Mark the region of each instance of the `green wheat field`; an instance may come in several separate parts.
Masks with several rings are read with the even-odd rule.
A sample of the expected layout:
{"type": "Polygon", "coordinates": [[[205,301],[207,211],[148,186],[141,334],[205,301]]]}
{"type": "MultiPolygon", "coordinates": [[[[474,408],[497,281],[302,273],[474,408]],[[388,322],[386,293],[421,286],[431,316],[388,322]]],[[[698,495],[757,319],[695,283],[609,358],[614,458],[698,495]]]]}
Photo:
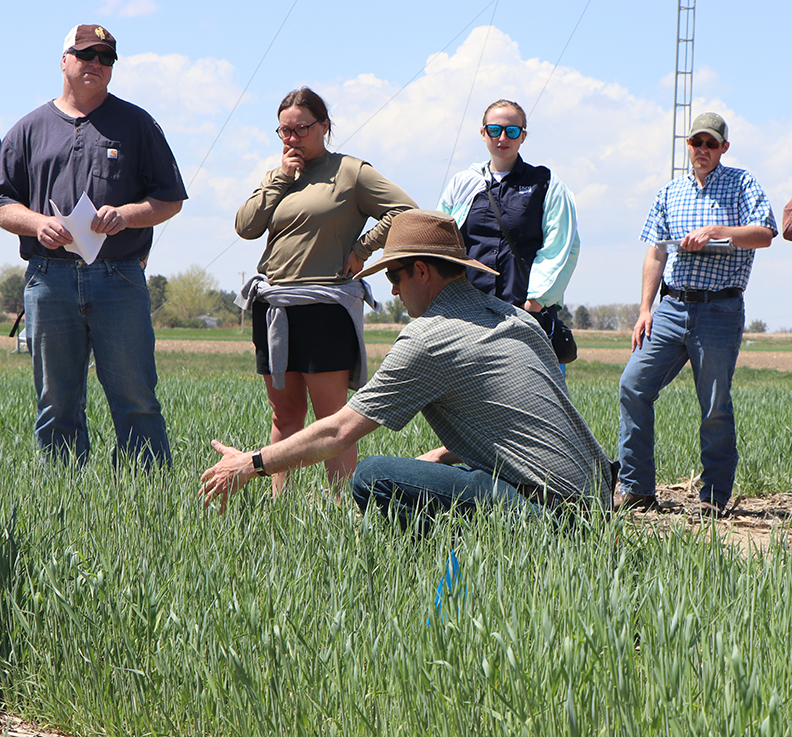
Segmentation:
{"type": "MultiPolygon", "coordinates": [[[[338,506],[323,495],[320,469],[300,470],[289,497],[272,502],[268,482],[255,481],[237,495],[224,518],[200,503],[198,475],[214,461],[211,437],[248,449],[267,442],[270,418],[262,381],[255,376],[252,355],[159,353],[160,392],[174,453],[173,468],[148,475],[110,467],[113,433],[105,401],[92,371],[88,401],[93,456],[85,469],[41,467],[32,436],[35,399],[28,356],[0,352],[0,469],[0,709],[79,735],[199,736],[312,735],[776,735],[792,733],[792,574],[786,541],[780,534],[765,551],[743,552],[705,526],[695,534],[676,527],[660,532],[594,516],[559,534],[547,520],[508,518],[496,511],[463,521],[442,517],[422,541],[375,515],[360,516],[348,494],[338,506]],[[438,612],[435,593],[453,549],[461,572],[438,612]]],[[[740,369],[733,384],[741,455],[737,482],[742,494],[759,495],[792,490],[792,373],[740,369]]],[[[657,406],[659,482],[669,484],[690,473],[698,453],[698,410],[688,370],[663,395],[657,406]]],[[[569,367],[568,382],[573,399],[610,455],[616,454],[618,367],[578,362],[569,367]]],[[[419,455],[437,443],[419,418],[398,434],[383,429],[362,441],[359,454],[419,455]]]]}

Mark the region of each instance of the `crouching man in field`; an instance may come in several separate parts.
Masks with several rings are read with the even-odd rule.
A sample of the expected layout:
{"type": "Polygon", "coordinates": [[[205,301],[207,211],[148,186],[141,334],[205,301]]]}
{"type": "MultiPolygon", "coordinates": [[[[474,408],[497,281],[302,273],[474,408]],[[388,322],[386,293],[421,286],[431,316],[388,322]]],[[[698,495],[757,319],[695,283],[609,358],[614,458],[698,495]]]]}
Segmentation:
{"type": "Polygon", "coordinates": [[[558,363],[544,331],[528,313],[474,288],[465,276],[465,267],[491,272],[490,268],[467,256],[461,235],[452,217],[432,211],[411,210],[395,216],[381,259],[357,275],[358,279],[387,267],[386,275],[414,321],[402,330],[379,370],[336,414],[316,422],[289,438],[252,452],[242,452],[213,440],[211,445],[224,457],[201,476],[205,505],[219,498],[221,514],[230,496],[251,479],[317,463],[339,454],[382,425],[398,432],[420,411],[444,445],[417,458],[369,457],[359,463],[352,481],[353,497],[364,511],[373,497],[382,514],[395,513],[404,528],[419,514],[454,508],[462,512],[498,504],[514,509],[532,503],[555,508],[569,500],[610,509],[615,470],[570,400],[558,363]]]}

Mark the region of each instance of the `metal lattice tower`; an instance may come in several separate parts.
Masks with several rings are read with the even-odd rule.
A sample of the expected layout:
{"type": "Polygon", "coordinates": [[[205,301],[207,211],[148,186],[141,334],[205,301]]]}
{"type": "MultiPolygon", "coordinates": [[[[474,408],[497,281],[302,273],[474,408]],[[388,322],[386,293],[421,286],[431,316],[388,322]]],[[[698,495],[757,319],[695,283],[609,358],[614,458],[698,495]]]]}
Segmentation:
{"type": "Polygon", "coordinates": [[[692,122],[691,112],[693,72],[694,33],[695,17],[695,0],[679,0],[677,34],[675,83],[674,88],[674,104],[671,175],[671,180],[687,172],[689,161],[686,148],[686,138],[692,122]]]}

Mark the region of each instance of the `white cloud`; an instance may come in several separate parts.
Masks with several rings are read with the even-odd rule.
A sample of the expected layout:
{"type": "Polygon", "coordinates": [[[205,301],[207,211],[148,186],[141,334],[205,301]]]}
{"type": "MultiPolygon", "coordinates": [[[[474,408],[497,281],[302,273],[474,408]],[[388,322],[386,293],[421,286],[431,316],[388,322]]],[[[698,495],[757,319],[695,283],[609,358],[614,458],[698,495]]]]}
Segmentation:
{"type": "Polygon", "coordinates": [[[241,89],[234,81],[234,67],[230,62],[207,57],[193,61],[181,54],[171,54],[163,55],[150,52],[122,58],[115,69],[111,89],[117,95],[141,105],[155,116],[168,129],[195,136],[204,124],[215,116],[222,115],[220,122],[215,121],[215,132],[240,97],[241,89]]]}

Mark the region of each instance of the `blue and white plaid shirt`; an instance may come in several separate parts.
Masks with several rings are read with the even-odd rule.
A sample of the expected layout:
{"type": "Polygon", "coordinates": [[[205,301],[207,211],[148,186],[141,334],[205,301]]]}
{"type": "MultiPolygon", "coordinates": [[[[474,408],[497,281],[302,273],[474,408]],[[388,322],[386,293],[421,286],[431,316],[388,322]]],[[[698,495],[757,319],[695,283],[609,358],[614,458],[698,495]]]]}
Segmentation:
{"type": "MultiPolygon", "coordinates": [[[[668,183],[658,194],[640,236],[641,240],[654,244],[664,240],[684,238],[689,232],[708,225],[742,226],[755,225],[769,228],[775,237],[777,228],[769,201],[761,187],[748,171],[719,165],[707,177],[703,188],[699,187],[693,171],[668,183]]],[[[716,291],[730,287],[747,288],[756,249],[736,248],[734,254],[703,255],[668,245],[668,256],[663,275],[664,282],[675,289],[716,291]]]]}

